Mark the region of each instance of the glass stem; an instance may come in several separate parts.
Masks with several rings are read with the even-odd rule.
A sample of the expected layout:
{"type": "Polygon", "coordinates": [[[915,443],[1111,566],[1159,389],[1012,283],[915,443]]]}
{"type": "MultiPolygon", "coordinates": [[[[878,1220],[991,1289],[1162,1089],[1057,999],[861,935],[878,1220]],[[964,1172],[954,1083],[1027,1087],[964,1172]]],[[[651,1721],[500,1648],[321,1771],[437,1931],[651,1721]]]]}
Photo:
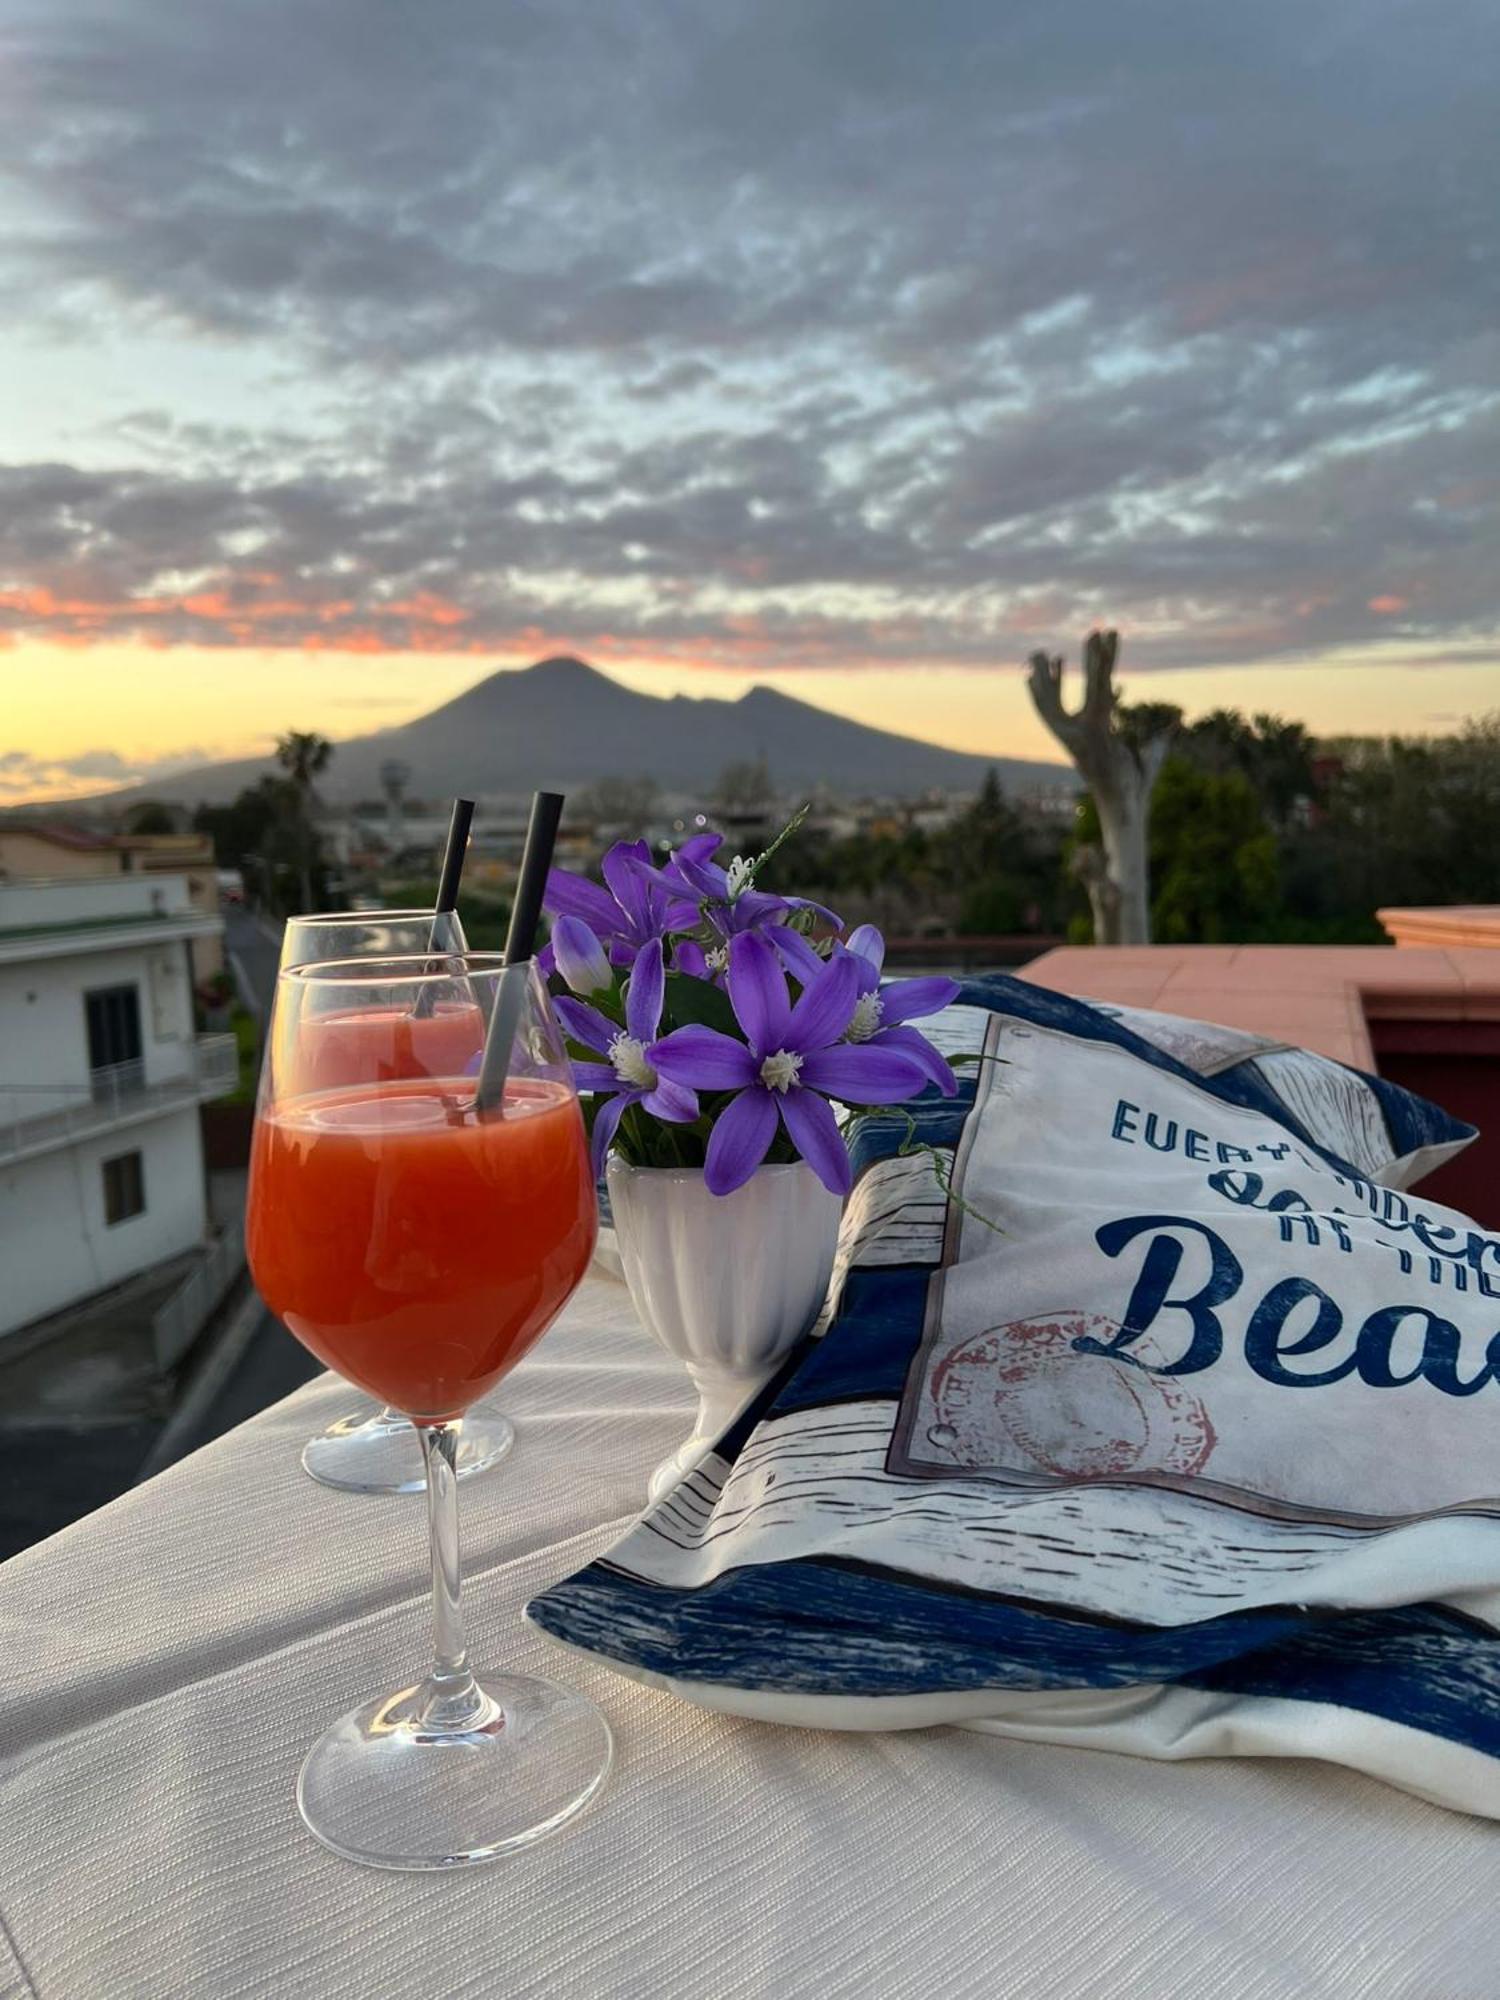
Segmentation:
{"type": "Polygon", "coordinates": [[[473,1719],[482,1705],[482,1698],[468,1666],[461,1604],[456,1461],[461,1435],[461,1420],[416,1427],[422,1448],[428,1500],[433,1602],[434,1663],[428,1682],[430,1697],[423,1714],[423,1726],[438,1729],[460,1728],[473,1719]]]}

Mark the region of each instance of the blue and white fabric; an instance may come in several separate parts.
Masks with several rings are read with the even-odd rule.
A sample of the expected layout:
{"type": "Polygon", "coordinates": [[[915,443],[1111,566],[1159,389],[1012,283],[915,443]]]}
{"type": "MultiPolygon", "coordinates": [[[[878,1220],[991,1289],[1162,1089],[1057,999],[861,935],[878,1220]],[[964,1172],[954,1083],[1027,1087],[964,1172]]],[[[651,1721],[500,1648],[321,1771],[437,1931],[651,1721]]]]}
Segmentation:
{"type": "Polygon", "coordinates": [[[1376,1179],[1467,1135],[1434,1106],[1371,1080],[1366,1104],[1337,1077],[1289,1102],[1256,1059],[1192,1066],[1112,1013],[1004,978],[972,983],[939,1027],[966,1080],[957,1099],[863,1121],[828,1316],[686,1482],[653,1506],[607,1556],[538,1598],[529,1615],[552,1635],[713,1708],[813,1726],[881,1728],[960,1720],[1012,1734],[1159,1756],[1302,1755],[1338,1760],[1448,1805],[1500,1818],[1500,1242],[1458,1214],[1376,1179]]]}

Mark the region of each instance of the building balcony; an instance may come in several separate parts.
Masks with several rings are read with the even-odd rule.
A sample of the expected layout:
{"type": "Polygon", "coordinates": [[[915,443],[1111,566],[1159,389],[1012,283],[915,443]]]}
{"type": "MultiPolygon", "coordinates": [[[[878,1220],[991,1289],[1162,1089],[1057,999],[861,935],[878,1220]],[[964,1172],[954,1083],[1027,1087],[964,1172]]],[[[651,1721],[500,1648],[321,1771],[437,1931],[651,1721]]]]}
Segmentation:
{"type": "Polygon", "coordinates": [[[239,1054],[233,1034],[214,1034],[195,1037],[187,1066],[169,1076],[149,1081],[141,1060],[94,1069],[87,1081],[76,1085],[38,1084],[0,1086],[0,1162],[8,1163],[69,1145],[85,1137],[148,1120],[170,1110],[224,1096],[237,1087],[239,1054]],[[30,1107],[42,1104],[49,1108],[34,1112],[30,1107]]]}

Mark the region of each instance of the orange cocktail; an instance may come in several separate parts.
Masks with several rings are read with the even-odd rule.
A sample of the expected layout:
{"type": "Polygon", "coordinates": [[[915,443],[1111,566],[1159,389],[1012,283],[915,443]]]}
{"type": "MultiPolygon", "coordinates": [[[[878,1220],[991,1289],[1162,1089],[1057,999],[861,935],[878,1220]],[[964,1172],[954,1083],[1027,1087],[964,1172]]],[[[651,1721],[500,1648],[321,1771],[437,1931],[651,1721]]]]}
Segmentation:
{"type": "Polygon", "coordinates": [[[447,1002],[422,1015],[409,1007],[386,1007],[310,1013],[298,1024],[296,1035],[287,1032],[277,1038],[274,1054],[278,1097],[305,1096],[350,1084],[414,1078],[458,1078],[478,1059],[484,1040],[484,1018],[474,1004],[447,1002]]]}
{"type": "MultiPolygon", "coordinates": [[[[473,1081],[458,1074],[442,1080],[401,1077],[283,1098],[261,1109],[251,1163],[248,1248],[256,1283],[267,1304],[306,1346],[347,1379],[419,1421],[457,1417],[532,1347],[579,1282],[593,1250],[598,1216],[578,1103],[564,1084],[513,1078],[502,1113],[475,1114],[473,1081]]],[[[329,1029],[364,1041],[365,1076],[385,1077],[384,1056],[399,1046],[388,1020],[374,1014],[361,1023],[332,1016],[305,1022],[303,1052],[329,1029]]],[[[441,1038],[442,1013],[394,1034],[441,1038]]],[[[326,1061],[352,1048],[330,1040],[326,1061]]]]}

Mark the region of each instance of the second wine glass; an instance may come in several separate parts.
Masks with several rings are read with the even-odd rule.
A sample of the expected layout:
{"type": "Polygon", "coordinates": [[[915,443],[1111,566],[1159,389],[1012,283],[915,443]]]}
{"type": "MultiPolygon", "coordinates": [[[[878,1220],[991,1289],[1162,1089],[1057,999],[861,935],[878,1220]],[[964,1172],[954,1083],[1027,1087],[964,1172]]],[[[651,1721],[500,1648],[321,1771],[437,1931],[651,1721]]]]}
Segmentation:
{"type": "MultiPolygon", "coordinates": [[[[307,1442],[300,1462],[313,1479],[336,1489],[366,1494],[419,1494],[426,1490],[426,1472],[418,1433],[404,1415],[390,1407],[349,1411],[307,1442]]],[[[293,916],[286,921],[278,969],[348,960],[400,958],[430,951],[444,955],[468,950],[457,912],[397,909],[293,916]]],[[[466,1045],[467,1027],[454,1022],[451,1009],[421,1009],[402,1023],[374,1019],[369,1010],[350,1010],[344,1023],[329,1022],[310,1057],[319,1067],[310,1088],[333,1088],[368,1075],[363,1042],[383,1036],[388,1074],[413,1078],[445,1075],[455,1036],[466,1045]]],[[[497,1407],[481,1401],[468,1411],[457,1455],[456,1475],[464,1480],[497,1465],[514,1444],[514,1425],[497,1407]]]]}
{"type": "Polygon", "coordinates": [[[297,1784],[298,1805],[310,1830],[343,1857],[393,1869],[445,1869],[486,1861],[557,1831],[594,1798],[611,1764],[611,1735],[603,1716],[577,1691],[526,1674],[475,1675],[468,1661],[462,1620],[455,1463],[472,1404],[532,1348],[584,1277],[599,1222],[586,1139],[563,1041],[535,965],[473,954],[446,958],[436,973],[427,959],[308,965],[282,974],[258,1100],[247,1205],[247,1252],[261,1296],[294,1335],[345,1378],[395,1404],[415,1423],[426,1460],[433,1606],[434,1662],[425,1679],[372,1699],[331,1726],[306,1756],[297,1784]],[[447,1073],[415,1076],[392,1062],[415,1022],[442,1022],[447,1073]],[[361,1017],[377,1024],[357,1033],[339,1085],[323,1082],[323,1048],[361,1017]]]}

